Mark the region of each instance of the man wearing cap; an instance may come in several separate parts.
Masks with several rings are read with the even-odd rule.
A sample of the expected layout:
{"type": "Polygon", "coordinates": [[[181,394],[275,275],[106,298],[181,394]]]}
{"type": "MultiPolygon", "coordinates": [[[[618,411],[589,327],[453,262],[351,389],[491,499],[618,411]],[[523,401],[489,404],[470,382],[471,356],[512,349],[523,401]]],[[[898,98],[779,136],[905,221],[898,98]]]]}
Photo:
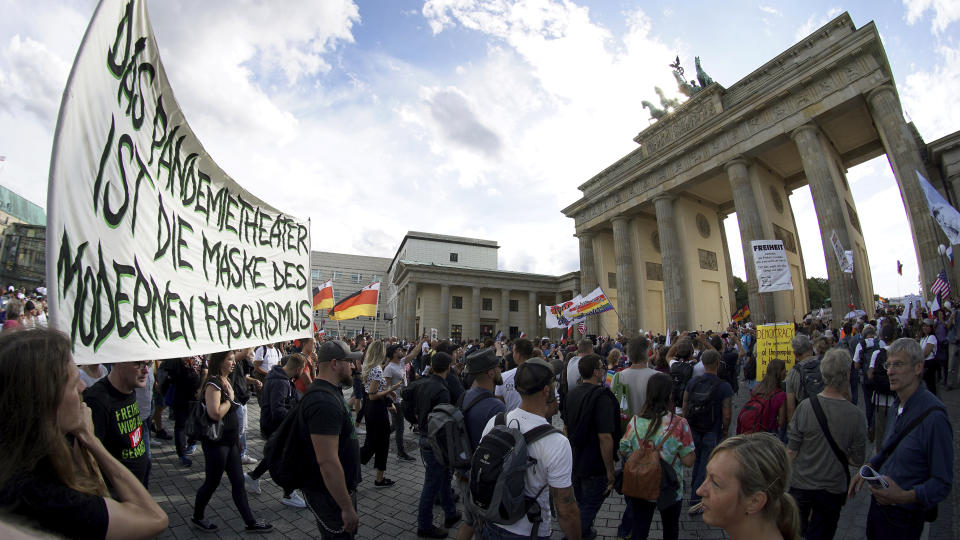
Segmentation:
{"type": "MultiPolygon", "coordinates": [[[[473,376],[473,385],[465,392],[461,405],[464,416],[464,421],[473,451],[478,447],[484,428],[489,420],[501,412],[506,412],[506,405],[493,394],[495,388],[503,383],[501,375],[499,360],[493,349],[486,349],[472,353],[466,360],[466,372],[473,376]]],[[[475,517],[465,506],[464,521],[457,533],[457,540],[468,540],[474,533],[475,517]]],[[[466,471],[457,471],[457,484],[464,502],[469,496],[469,477],[466,471]]]]}
{"type": "MultiPolygon", "coordinates": [[[[543,539],[551,538],[551,510],[550,501],[552,497],[557,509],[560,528],[568,540],[581,540],[579,511],[572,487],[572,453],[569,441],[560,433],[553,433],[533,442],[527,447],[528,455],[536,461],[536,466],[528,468],[525,477],[524,495],[537,499],[541,513],[539,528],[532,536],[543,539]]],[[[548,423],[546,419],[557,413],[556,382],[552,366],[541,358],[531,358],[517,368],[514,385],[521,396],[521,407],[506,413],[506,423],[518,425],[521,432],[527,432],[535,427],[548,423]]],[[[483,536],[490,538],[504,538],[531,537],[533,523],[525,516],[516,522],[508,525],[487,523],[484,530],[492,529],[483,536]]],[[[495,419],[490,419],[484,429],[484,435],[494,428],[495,419]]]]}
{"type": "Polygon", "coordinates": [[[419,426],[421,454],[424,466],[424,482],[418,506],[418,525],[417,536],[429,538],[446,538],[448,533],[447,529],[457,523],[463,517],[457,512],[451,487],[452,471],[438,462],[426,437],[428,430],[428,416],[437,404],[451,403],[450,394],[444,380],[449,373],[452,357],[444,352],[436,352],[431,358],[431,370],[427,380],[417,390],[415,396],[417,418],[419,426]],[[433,504],[438,495],[445,516],[444,527],[436,527],[433,522],[433,504]]]}
{"type": "Polygon", "coordinates": [[[323,343],[317,353],[317,376],[302,399],[300,407],[309,433],[316,462],[306,465],[302,492],[308,506],[315,515],[321,537],[325,539],[350,539],[356,533],[359,519],[356,508],[356,488],[360,478],[359,445],[350,410],[343,397],[341,386],[352,384],[352,364],[362,356],[362,352],[352,352],[346,342],[334,340],[323,343]]]}

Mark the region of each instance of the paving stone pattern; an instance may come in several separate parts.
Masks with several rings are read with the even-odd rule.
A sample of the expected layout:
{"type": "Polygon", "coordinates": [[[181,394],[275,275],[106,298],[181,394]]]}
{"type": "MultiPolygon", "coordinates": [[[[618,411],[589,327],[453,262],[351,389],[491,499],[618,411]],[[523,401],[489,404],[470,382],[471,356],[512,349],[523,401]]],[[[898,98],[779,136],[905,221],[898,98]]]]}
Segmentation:
{"type": "MultiPolygon", "coordinates": [[[[224,476],[208,507],[206,516],[221,528],[216,534],[203,533],[190,523],[196,492],[204,480],[204,459],[199,444],[193,458],[193,467],[185,468],[179,464],[172,441],[163,441],[163,446],[152,446],[153,463],[150,491],[169,517],[169,529],[161,538],[237,537],[248,535],[231,498],[229,480],[224,476]]],[[[395,444],[391,443],[386,476],[398,482],[394,487],[383,489],[373,488],[374,470],[371,464],[363,468],[363,480],[358,488],[360,526],[357,539],[383,538],[416,539],[416,510],[423,483],[422,461],[406,462],[396,459],[395,444]]],[[[309,510],[289,507],[281,503],[282,491],[266,475],[261,481],[262,495],[248,494],[251,507],[255,515],[272,523],[275,529],[268,534],[256,535],[268,538],[319,538],[317,526],[309,510]]],[[[845,505],[840,518],[836,540],[857,540],[865,537],[864,526],[869,506],[869,495],[866,489],[845,505]]],[[[960,498],[955,488],[946,502],[940,504],[939,519],[929,527],[929,538],[933,540],[960,539],[960,498]]],[[[600,539],[616,539],[617,529],[625,504],[622,496],[614,494],[605,502],[594,523],[600,539]]],[[[709,539],[728,538],[724,531],[706,525],[699,516],[688,516],[685,500],[680,522],[680,539],[709,539]]],[[[259,407],[255,397],[248,405],[248,453],[259,460],[264,442],[259,433],[259,407]]],[[[945,401],[954,427],[960,426],[960,390],[952,392],[941,391],[940,397],[945,401]]],[[[407,430],[405,438],[407,451],[412,455],[419,457],[416,435],[407,430]]],[[[734,417],[749,395],[742,383],[739,394],[734,401],[734,417]]],[[[649,538],[662,539],[662,530],[659,515],[655,515],[649,538]]],[[[960,479],[960,460],[954,460],[954,479],[960,479]]],[[[684,488],[689,493],[690,469],[685,469],[684,488]]],[[[554,519],[553,538],[560,539],[563,535],[554,519]]],[[[960,437],[954,435],[955,455],[960,456],[960,437]]],[[[442,511],[435,506],[435,523],[442,521],[442,511]]],[[[165,420],[165,427],[172,434],[173,420],[165,420]]],[[[251,472],[255,465],[244,466],[245,472],[251,472]]],[[[455,526],[448,538],[457,536],[455,526]]],[[[872,453],[873,445],[868,443],[868,452],[872,453]]]]}

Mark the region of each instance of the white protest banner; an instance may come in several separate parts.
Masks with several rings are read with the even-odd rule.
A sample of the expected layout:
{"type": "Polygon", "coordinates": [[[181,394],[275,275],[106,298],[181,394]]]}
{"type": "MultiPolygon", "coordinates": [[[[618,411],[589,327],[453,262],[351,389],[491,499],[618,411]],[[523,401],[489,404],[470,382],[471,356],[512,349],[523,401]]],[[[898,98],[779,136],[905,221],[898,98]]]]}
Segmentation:
{"type": "Polygon", "coordinates": [[[852,274],[854,270],[853,251],[847,249],[844,253],[844,263],[841,270],[845,273],[850,273],[852,274]]]}
{"type": "Polygon", "coordinates": [[[758,292],[762,293],[789,290],[793,289],[790,267],[782,240],[756,240],[751,242],[751,246],[758,286],[758,292]]]}
{"type": "Polygon", "coordinates": [[[561,303],[557,305],[547,306],[545,312],[546,328],[568,328],[572,322],[572,315],[570,310],[573,306],[578,304],[583,298],[579,294],[572,299],[561,303]]]}
{"type": "Polygon", "coordinates": [[[960,214],[930,183],[918,170],[917,172],[920,185],[927,201],[929,210],[949,241],[950,245],[960,244],[960,214]]]}
{"type": "Polygon", "coordinates": [[[47,274],[51,325],[71,336],[74,360],[79,364],[160,359],[194,355],[310,336],[312,321],[312,306],[309,291],[310,238],[308,225],[277,210],[239,186],[212,160],[189,127],[168,83],[143,0],[101,0],[79,48],[61,103],[50,167],[47,212],[47,274]]]}

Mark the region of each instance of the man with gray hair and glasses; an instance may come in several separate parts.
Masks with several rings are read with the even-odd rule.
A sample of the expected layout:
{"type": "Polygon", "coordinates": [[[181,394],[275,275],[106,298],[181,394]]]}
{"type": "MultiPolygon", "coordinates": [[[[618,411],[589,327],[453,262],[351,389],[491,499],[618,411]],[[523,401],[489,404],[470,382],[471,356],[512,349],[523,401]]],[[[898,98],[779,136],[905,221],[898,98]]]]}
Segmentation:
{"type": "Polygon", "coordinates": [[[938,504],[946,498],[951,488],[953,477],[953,430],[943,403],[924,386],[923,379],[923,355],[918,342],[909,338],[900,338],[887,349],[885,366],[889,379],[890,388],[896,395],[888,421],[882,449],[858,473],[851,483],[848,494],[852,497],[862,486],[866,476],[870,480],[871,502],[866,525],[866,535],[869,540],[921,538],[925,523],[936,520],[938,504]]]}

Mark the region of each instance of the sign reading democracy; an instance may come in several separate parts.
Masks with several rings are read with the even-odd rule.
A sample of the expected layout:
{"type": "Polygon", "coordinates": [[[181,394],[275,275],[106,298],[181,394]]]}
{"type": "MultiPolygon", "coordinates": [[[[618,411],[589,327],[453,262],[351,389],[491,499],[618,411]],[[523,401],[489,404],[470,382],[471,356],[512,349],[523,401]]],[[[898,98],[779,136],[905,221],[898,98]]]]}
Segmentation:
{"type": "Polygon", "coordinates": [[[790,267],[782,240],[758,240],[751,242],[752,253],[758,284],[758,292],[762,293],[789,290],[793,289],[790,267]]]}
{"type": "Polygon", "coordinates": [[[791,343],[794,336],[794,327],[792,323],[779,323],[779,324],[757,325],[757,338],[756,357],[757,361],[756,372],[756,380],[760,381],[764,378],[767,368],[772,360],[778,359],[784,361],[788,372],[793,366],[795,358],[791,343]]]}
{"type": "Polygon", "coordinates": [[[71,336],[76,363],[105,363],[187,356],[310,336],[313,308],[309,292],[310,237],[307,224],[279,211],[246,191],[217,166],[195,137],[173,95],[161,61],[143,0],[102,0],[98,6],[81,45],[64,92],[56,132],[49,179],[47,229],[47,275],[51,325],[71,336]]]}

